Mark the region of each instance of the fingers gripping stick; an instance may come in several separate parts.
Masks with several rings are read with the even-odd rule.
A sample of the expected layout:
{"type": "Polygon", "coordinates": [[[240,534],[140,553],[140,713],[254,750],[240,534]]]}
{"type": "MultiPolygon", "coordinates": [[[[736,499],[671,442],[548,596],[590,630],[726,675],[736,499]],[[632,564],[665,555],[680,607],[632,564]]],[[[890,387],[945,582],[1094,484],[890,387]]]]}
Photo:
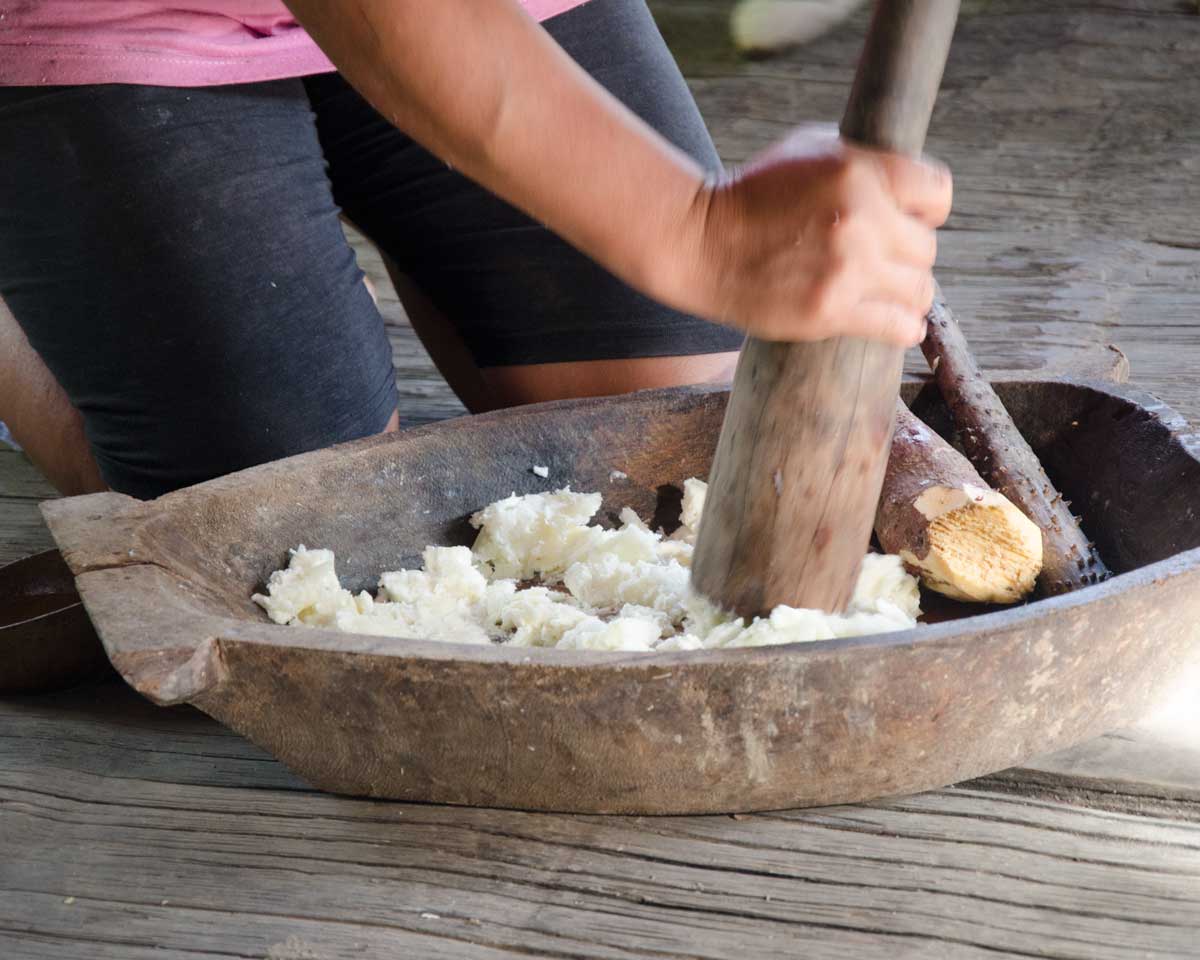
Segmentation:
{"type": "MultiPolygon", "coordinates": [[[[764,615],[779,604],[839,611],[848,604],[868,542],[886,465],[903,360],[901,348],[879,342],[846,337],[808,343],[768,342],[751,337],[743,347],[710,478],[710,486],[692,569],[693,585],[713,601],[744,616],[764,615]]],[[[959,0],[878,0],[841,128],[842,137],[868,146],[909,153],[921,152],[958,12],[959,0]]]]}

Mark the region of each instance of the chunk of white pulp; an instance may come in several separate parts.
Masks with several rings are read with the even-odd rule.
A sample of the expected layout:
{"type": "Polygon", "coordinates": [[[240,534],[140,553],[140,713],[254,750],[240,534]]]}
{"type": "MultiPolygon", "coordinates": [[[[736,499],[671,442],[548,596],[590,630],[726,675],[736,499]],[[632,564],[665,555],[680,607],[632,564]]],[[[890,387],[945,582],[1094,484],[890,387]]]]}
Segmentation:
{"type": "Polygon", "coordinates": [[[266,593],[253,596],[275,623],[327,627],[362,634],[529,647],[640,652],[678,651],[802,642],[909,629],[920,614],[917,581],[893,555],[867,554],[848,610],[841,614],[779,606],[767,617],[748,622],[718,609],[690,589],[688,569],[703,510],[706,483],[690,478],[684,485],[680,528],[668,538],[653,530],[631,509],[623,509],[618,529],[605,529],[590,522],[601,507],[601,494],[560,491],[509,497],[490,504],[470,518],[479,533],[472,548],[427,546],[421,569],[383,572],[377,593],[353,594],[339,585],[332,551],[295,548],[287,568],[271,574],[266,593]],[[535,579],[541,584],[521,587],[519,583],[535,579]]]}

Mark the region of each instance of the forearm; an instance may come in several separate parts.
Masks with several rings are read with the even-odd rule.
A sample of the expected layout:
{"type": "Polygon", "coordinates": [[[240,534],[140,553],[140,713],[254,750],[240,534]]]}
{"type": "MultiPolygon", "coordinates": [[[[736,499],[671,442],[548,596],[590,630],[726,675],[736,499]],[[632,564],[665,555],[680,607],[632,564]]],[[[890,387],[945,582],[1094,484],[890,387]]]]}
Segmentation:
{"type": "Polygon", "coordinates": [[[680,278],[663,277],[656,253],[690,240],[692,207],[704,184],[704,171],[638,119],[578,67],[512,0],[341,0],[288,0],[291,9],[352,84],[385,116],[449,164],[530,214],[631,284],[667,300],[680,278]]]}

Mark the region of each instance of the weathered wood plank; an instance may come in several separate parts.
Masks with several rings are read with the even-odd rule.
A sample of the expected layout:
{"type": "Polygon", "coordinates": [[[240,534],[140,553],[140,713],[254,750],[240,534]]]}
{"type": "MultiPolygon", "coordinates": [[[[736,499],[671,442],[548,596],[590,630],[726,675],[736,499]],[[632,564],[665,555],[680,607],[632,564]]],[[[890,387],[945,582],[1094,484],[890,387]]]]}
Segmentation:
{"type": "Polygon", "coordinates": [[[1200,824],[1193,804],[1136,817],[966,787],[859,807],[733,818],[585,818],[371,802],[277,788],[287,780],[273,762],[193,710],[154,711],[117,684],[103,688],[0,704],[0,846],[0,930],[68,938],[84,930],[96,940],[259,957],[291,935],[312,944],[317,956],[341,956],[357,941],[423,956],[508,956],[504,951],[575,957],[794,955],[800,938],[811,956],[974,955],[997,950],[1010,955],[1075,957],[1186,956],[1200,933],[1200,824]],[[172,783],[177,766],[192,774],[172,783]]]}
{"type": "MultiPolygon", "coordinates": [[[[963,787],[862,807],[739,818],[644,820],[558,817],[366,802],[314,793],[261,751],[192,710],[161,711],[114,685],[42,700],[0,703],[0,957],[26,958],[273,957],[598,957],[1195,956],[1200,912],[1200,741],[1194,716],[1117,734],[963,787]]],[[[1194,223],[1198,200],[1200,19],[1174,0],[1123,0],[1105,5],[994,0],[966,5],[929,144],[957,173],[957,210],[942,238],[940,279],[985,368],[1039,367],[1044,352],[1117,342],[1130,356],[1134,380],[1200,421],[1200,243],[1194,223]]],[[[722,0],[658,0],[676,18],[667,31],[687,52],[685,67],[725,159],[740,161],[800,119],[837,117],[861,37],[860,22],[776,61],[739,63],[728,52],[722,0]]],[[[425,422],[461,410],[418,346],[372,248],[355,239],[360,262],[376,283],[393,345],[406,423],[425,422]]],[[[49,542],[33,505],[47,491],[18,456],[0,450],[0,562],[44,548],[49,542]]]]}
{"type": "MultiPolygon", "coordinates": [[[[164,960],[164,950],[157,946],[131,943],[129,939],[120,939],[103,943],[89,933],[82,933],[76,936],[35,932],[21,932],[11,929],[0,929],[0,956],[32,960],[60,960],[67,957],[85,957],[89,960],[164,960]]],[[[170,957],[174,960],[211,960],[230,956],[231,954],[189,950],[171,950],[170,957]]],[[[42,910],[53,910],[56,899],[60,903],[62,899],[44,895],[39,905],[42,910]]],[[[298,957],[296,953],[287,954],[279,952],[278,957],[298,957]]]]}
{"type": "Polygon", "coordinates": [[[4,564],[53,547],[53,540],[38,511],[37,500],[20,498],[0,498],[0,564],[4,564]]]}
{"type": "Polygon", "coordinates": [[[53,488],[40,475],[24,456],[4,445],[0,445],[0,565],[51,547],[52,540],[37,511],[37,501],[55,495],[53,488]]]}
{"type": "Polygon", "coordinates": [[[0,498],[5,500],[9,498],[41,500],[55,495],[53,487],[38,472],[22,453],[0,445],[0,498]]]}
{"type": "MultiPolygon", "coordinates": [[[[364,957],[418,957],[433,960],[499,960],[530,955],[532,951],[521,948],[512,951],[469,940],[462,934],[473,932],[474,924],[456,925],[458,930],[439,931],[435,920],[423,921],[432,929],[422,932],[374,919],[362,922],[343,922],[333,910],[315,918],[296,916],[280,898],[267,910],[194,908],[164,899],[123,899],[119,893],[74,898],[69,904],[61,896],[14,890],[0,904],[0,948],[9,947],[3,956],[27,960],[73,957],[90,959],[137,960],[144,958],[245,958],[251,960],[360,960],[364,957]],[[46,932],[46,918],[58,919],[63,931],[46,932]]],[[[553,957],[567,954],[546,952],[539,955],[553,957]]]]}

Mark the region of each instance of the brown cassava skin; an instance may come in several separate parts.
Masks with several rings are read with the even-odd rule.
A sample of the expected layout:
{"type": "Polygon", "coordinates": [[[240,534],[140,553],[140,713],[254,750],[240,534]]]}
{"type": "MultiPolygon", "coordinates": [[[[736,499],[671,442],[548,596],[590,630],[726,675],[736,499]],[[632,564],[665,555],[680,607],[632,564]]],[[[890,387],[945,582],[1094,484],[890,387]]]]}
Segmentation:
{"type": "Polygon", "coordinates": [[[956,489],[968,484],[985,489],[986,484],[967,459],[921,421],[898,399],[896,404],[895,425],[889,459],[875,521],[875,532],[885,553],[897,554],[906,551],[923,560],[929,552],[928,532],[929,521],[913,504],[923,491],[938,486],[956,489]]]}
{"type": "Polygon", "coordinates": [[[1060,594],[1107,579],[1109,572],[1066,504],[1052,484],[1034,452],[1018,430],[988,381],[982,375],[939,287],[928,318],[928,334],[921,346],[946,404],[950,410],[967,457],[989,485],[1008,498],[1043,531],[1043,568],[1038,580],[1039,590],[1046,595],[1060,594]]]}

